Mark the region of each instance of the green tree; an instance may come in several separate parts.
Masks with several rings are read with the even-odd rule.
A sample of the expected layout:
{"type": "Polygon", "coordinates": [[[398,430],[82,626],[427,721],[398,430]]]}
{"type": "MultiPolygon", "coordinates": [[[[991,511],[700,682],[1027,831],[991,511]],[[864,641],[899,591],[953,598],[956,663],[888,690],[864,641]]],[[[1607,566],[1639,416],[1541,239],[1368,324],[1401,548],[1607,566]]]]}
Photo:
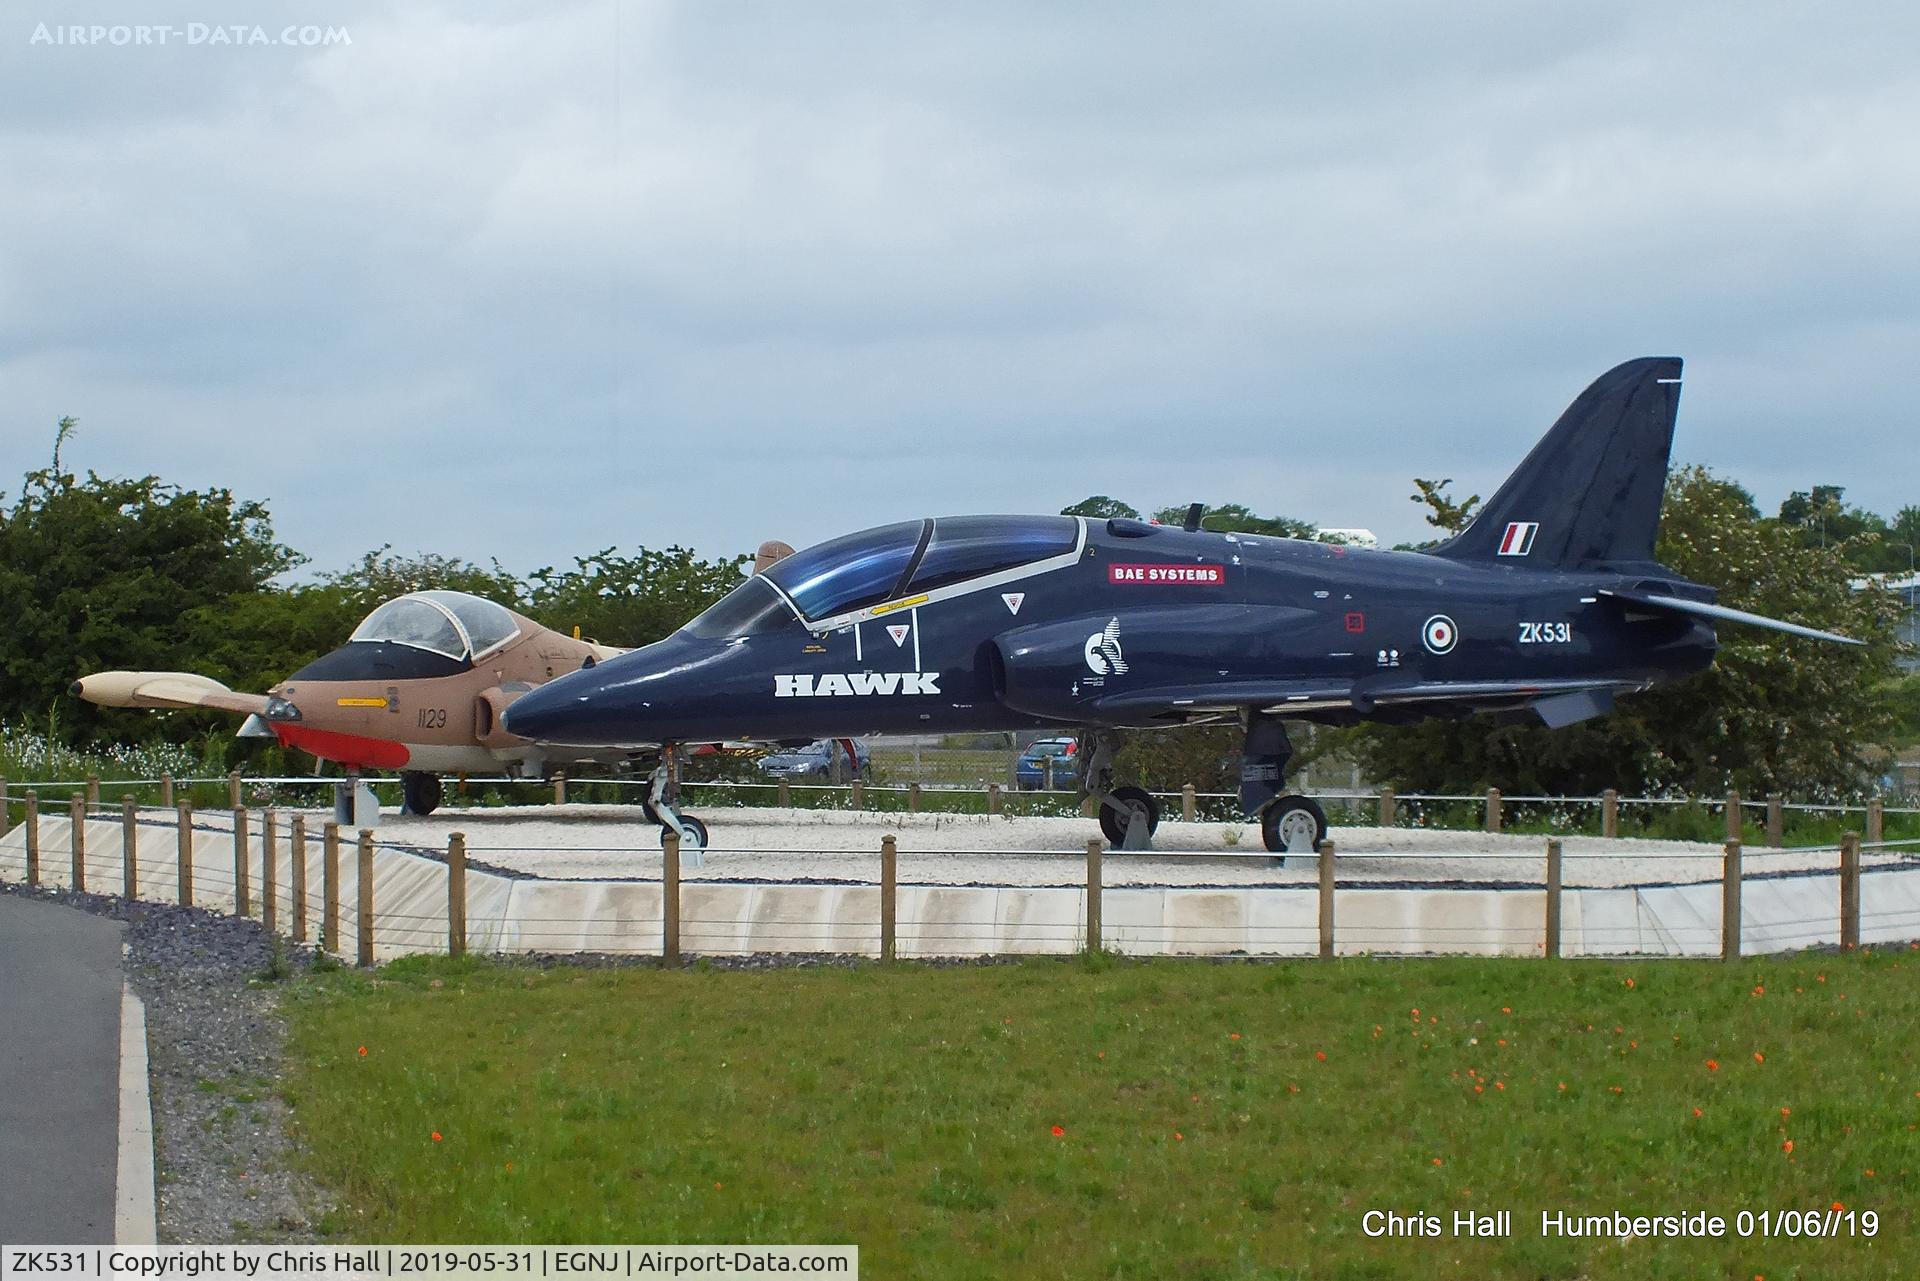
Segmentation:
{"type": "Polygon", "coordinates": [[[1361,755],[1372,776],[1410,790],[1460,792],[1498,786],[1511,792],[1592,794],[1606,787],[1711,796],[1732,787],[1753,795],[1777,790],[1802,797],[1855,793],[1871,775],[1870,750],[1893,730],[1887,684],[1892,676],[1898,601],[1890,592],[1852,589],[1853,569],[1838,547],[1807,546],[1793,525],[1761,517],[1746,489],[1698,468],[1686,468],[1670,477],[1657,553],[1661,562],[1685,578],[1719,587],[1723,604],[1867,639],[1865,649],[1828,645],[1732,624],[1717,629],[1721,646],[1712,669],[1648,694],[1624,697],[1611,715],[1560,731],[1485,717],[1401,727],[1369,726],[1359,736],[1361,755]]]}
{"type": "Polygon", "coordinates": [[[1061,515],[1078,516],[1101,520],[1115,518],[1140,519],[1141,512],[1130,505],[1105,495],[1095,495],[1062,509],[1061,515]]]}
{"type": "Polygon", "coordinates": [[[70,742],[100,737],[132,739],[155,734],[155,721],[148,716],[96,708],[65,696],[65,686],[80,674],[107,668],[193,669],[208,640],[202,607],[269,592],[269,581],[303,559],[274,539],[267,508],[222,489],[186,490],[149,476],[136,479],[105,478],[89,471],[84,481],[62,468],[59,449],[73,436],[73,419],[61,420],[52,466],[26,475],[20,497],[11,507],[0,507],[0,672],[0,720],[51,719],[70,742]]]}
{"type": "MultiPolygon", "coordinates": [[[[1312,540],[1318,536],[1318,527],[1312,523],[1284,516],[1260,516],[1241,504],[1233,503],[1206,507],[1201,524],[1208,531],[1243,533],[1312,540]]],[[[1168,507],[1155,512],[1153,519],[1163,524],[1180,525],[1186,520],[1187,507],[1168,507]]]]}
{"type": "Polygon", "coordinates": [[[383,602],[411,592],[427,590],[452,590],[476,595],[514,609],[523,608],[524,588],[520,580],[495,562],[487,568],[460,559],[431,553],[403,556],[392,553],[389,545],[364,554],[352,569],[322,575],[322,582],[340,591],[352,609],[362,616],[383,602]]]}
{"type": "Polygon", "coordinates": [[[582,634],[610,645],[639,646],[667,636],[740,584],[752,558],[747,555],[708,560],[677,544],[660,551],[639,546],[632,555],[621,555],[611,548],[577,559],[571,569],[541,568],[530,576],[527,607],[543,624],[563,631],[578,627],[582,634]]]}
{"type": "Polygon", "coordinates": [[[1456,502],[1444,492],[1452,482],[1451,478],[1436,480],[1415,478],[1413,482],[1416,492],[1409,497],[1411,501],[1425,505],[1428,509],[1425,515],[1426,522],[1450,535],[1462,532],[1472,520],[1482,501],[1478,494],[1456,502]]]}

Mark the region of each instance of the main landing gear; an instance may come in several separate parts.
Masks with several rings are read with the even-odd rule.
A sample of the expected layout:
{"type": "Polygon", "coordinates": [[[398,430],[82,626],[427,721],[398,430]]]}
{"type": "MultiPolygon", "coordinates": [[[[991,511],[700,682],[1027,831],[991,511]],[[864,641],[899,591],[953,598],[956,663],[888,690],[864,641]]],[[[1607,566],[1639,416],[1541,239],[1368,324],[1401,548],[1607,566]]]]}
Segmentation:
{"type": "Polygon", "coordinates": [[[442,802],[443,796],[442,782],[438,775],[419,771],[403,771],[401,777],[403,800],[403,814],[426,816],[434,812],[442,802]]]}
{"type": "Polygon", "coordinates": [[[1239,797],[1244,814],[1259,817],[1264,844],[1271,853],[1312,854],[1326,838],[1328,827],[1325,813],[1315,801],[1303,795],[1283,793],[1285,769],[1293,751],[1282,721],[1254,712],[1247,717],[1239,797]]]}
{"type": "Polygon", "coordinates": [[[653,772],[647,798],[644,804],[649,820],[661,825],[663,838],[666,831],[673,830],[678,834],[683,855],[692,854],[695,867],[699,864],[699,855],[707,848],[709,836],[707,828],[699,819],[681,812],[678,805],[679,789],[679,762],[677,745],[669,744],[663,748],[660,763],[653,772]]]}
{"type": "Polygon", "coordinates": [[[1098,803],[1098,819],[1103,833],[1114,848],[1126,850],[1147,850],[1160,818],[1159,802],[1144,789],[1132,786],[1114,788],[1113,783],[1113,758],[1121,743],[1119,732],[1110,730],[1091,730],[1083,735],[1080,750],[1083,767],[1080,780],[1080,795],[1083,801],[1090,798],[1098,803]]]}

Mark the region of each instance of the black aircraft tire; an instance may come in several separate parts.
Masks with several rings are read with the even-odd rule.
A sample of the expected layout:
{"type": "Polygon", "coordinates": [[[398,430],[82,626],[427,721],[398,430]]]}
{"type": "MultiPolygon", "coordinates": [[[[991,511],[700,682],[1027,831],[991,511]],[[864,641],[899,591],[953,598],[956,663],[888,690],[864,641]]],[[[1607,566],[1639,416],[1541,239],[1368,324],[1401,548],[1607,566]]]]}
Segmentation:
{"type": "Polygon", "coordinates": [[[1295,825],[1301,822],[1300,815],[1309,816],[1313,822],[1313,843],[1316,848],[1327,838],[1328,824],[1323,809],[1311,798],[1299,795],[1287,795],[1279,798],[1266,808],[1261,815],[1261,826],[1264,845],[1269,852],[1285,853],[1287,849],[1286,836],[1295,825]]]}
{"type": "Polygon", "coordinates": [[[642,798],[641,803],[644,817],[649,824],[663,826],[661,815],[650,799],[642,798]]]}
{"type": "Polygon", "coordinates": [[[441,804],[443,797],[443,788],[440,778],[434,774],[417,771],[404,771],[401,776],[404,804],[408,812],[417,816],[431,815],[441,804]]]}
{"type": "MultiPolygon", "coordinates": [[[[709,833],[705,824],[694,816],[683,814],[678,817],[686,832],[682,842],[682,850],[705,850],[709,843],[709,833]]],[[[661,830],[663,842],[667,833],[672,829],[663,824],[661,830]]]]}
{"type": "MultiPolygon", "coordinates": [[[[1160,814],[1158,800],[1142,788],[1128,786],[1115,789],[1111,794],[1113,800],[1129,810],[1144,810],[1149,838],[1157,830],[1160,814]]],[[[1123,847],[1129,824],[1122,821],[1121,814],[1112,805],[1100,804],[1098,811],[1099,822],[1103,833],[1115,849],[1123,847]]]]}

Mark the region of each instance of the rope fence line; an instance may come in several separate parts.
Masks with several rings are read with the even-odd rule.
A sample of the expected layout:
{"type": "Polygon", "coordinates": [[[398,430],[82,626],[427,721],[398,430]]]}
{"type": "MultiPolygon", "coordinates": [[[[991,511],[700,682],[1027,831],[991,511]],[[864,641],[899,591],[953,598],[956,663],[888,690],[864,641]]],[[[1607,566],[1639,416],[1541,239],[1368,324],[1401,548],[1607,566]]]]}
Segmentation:
{"type": "MultiPolygon", "coordinates": [[[[237,808],[229,830],[200,824],[186,802],[170,811],[176,841],[166,841],[158,807],[90,805],[79,795],[45,813],[31,791],[23,801],[19,864],[24,881],[110,892],[115,849],[100,837],[118,827],[122,898],[163,895],[185,906],[220,906],[302,939],[318,921],[321,949],[339,953],[345,933],[360,964],[372,964],[377,949],[464,952],[471,938],[500,942],[553,939],[572,946],[608,939],[620,951],[653,952],[639,933],[658,930],[660,957],[677,962],[683,936],[697,935],[707,953],[728,951],[728,933],[776,943],[835,944],[863,951],[876,934],[880,956],[897,956],[903,931],[920,950],[954,941],[993,952],[1029,950],[1023,944],[1067,943],[1090,951],[1156,942],[1177,950],[1214,937],[1249,947],[1316,936],[1321,957],[1379,944],[1388,950],[1426,939],[1499,947],[1515,941],[1549,957],[1562,954],[1565,845],[1557,838],[1545,841],[1545,884],[1525,890],[1543,899],[1537,924],[1421,922],[1391,929],[1355,922],[1337,932],[1338,901],[1370,887],[1335,879],[1333,842],[1317,848],[1318,884],[1248,887],[1240,892],[1317,896],[1318,928],[1280,922],[1102,921],[1106,894],[1166,893],[1183,887],[1103,887],[1104,844],[1091,839],[1083,851],[991,851],[1049,858],[1085,857],[1085,877],[1078,886],[907,886],[907,893],[967,892],[1076,894],[1076,916],[983,920],[899,914],[898,844],[891,835],[881,841],[878,883],[813,886],[682,879],[679,839],[664,832],[660,882],[493,881],[475,917],[467,883],[465,836],[451,836],[442,861],[378,842],[372,829],[349,832],[331,821],[310,832],[304,816],[237,808]],[[788,920],[704,915],[683,910],[683,891],[798,889],[878,891],[879,919],[788,920]],[[659,902],[651,912],[580,916],[520,915],[510,910],[516,887],[526,885],[587,895],[620,892],[659,902]],[[383,880],[392,893],[444,896],[445,912],[377,908],[383,880]]],[[[1836,923],[1842,950],[1859,947],[1863,919],[1881,929],[1920,915],[1920,911],[1862,911],[1862,876],[1890,865],[1862,868],[1862,855],[1920,845],[1920,839],[1870,843],[1849,831],[1836,846],[1799,848],[1794,854],[1832,854],[1838,876],[1837,916],[1754,920],[1771,944],[1829,937],[1836,923]]],[[[1673,924],[1657,930],[1667,943],[1718,941],[1727,960],[1743,955],[1747,848],[1730,838],[1720,850],[1722,901],[1720,926],[1673,924]]],[[[1645,932],[1581,924],[1581,950],[1589,954],[1615,935],[1644,944],[1645,932]]],[[[1644,892],[1652,887],[1590,887],[1575,893],[1644,892]]],[[[1371,850],[1349,860],[1409,856],[1371,850]]],[[[1266,853],[1227,851],[1223,857],[1274,858],[1266,853]]],[[[1519,859],[1516,854],[1435,856],[1519,859]]],[[[915,856],[977,852],[927,849],[915,856]]],[[[1498,886],[1479,892],[1509,894],[1513,887],[1498,886]]]]}

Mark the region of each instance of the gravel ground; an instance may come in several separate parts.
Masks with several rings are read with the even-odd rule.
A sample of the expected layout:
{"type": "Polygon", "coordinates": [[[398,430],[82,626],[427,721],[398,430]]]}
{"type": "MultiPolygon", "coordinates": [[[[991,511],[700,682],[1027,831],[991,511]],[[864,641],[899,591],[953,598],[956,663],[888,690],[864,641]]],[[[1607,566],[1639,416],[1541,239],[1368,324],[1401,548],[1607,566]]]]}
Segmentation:
{"type": "MultiPolygon", "coordinates": [[[[711,827],[713,847],[688,879],[867,883],[876,879],[881,837],[897,835],[901,883],[1023,886],[1083,884],[1085,841],[1099,831],[1093,821],[1075,818],[704,808],[695,810],[711,827]]],[[[425,818],[386,815],[377,830],[382,841],[438,855],[453,830],[466,833],[470,862],[515,874],[563,879],[658,879],[660,872],[659,835],[633,807],[573,805],[488,808],[440,812],[425,818]]],[[[1544,881],[1544,837],[1404,828],[1333,827],[1340,881],[1409,884],[1538,884],[1544,881]]],[[[1318,875],[1309,857],[1283,863],[1265,852],[1255,824],[1163,821],[1151,852],[1110,852],[1102,872],[1107,886],[1253,886],[1312,882],[1318,875]]],[[[1717,843],[1564,837],[1566,885],[1593,887],[1682,883],[1719,879],[1722,859],[1717,843]]],[[[1774,853],[1749,847],[1744,858],[1748,876],[1836,868],[1834,853],[1774,853]]],[[[308,819],[313,831],[329,817],[315,810],[308,819]]],[[[225,816],[208,812],[200,820],[218,824],[225,816]]]]}
{"type": "MultiPolygon", "coordinates": [[[[189,909],[0,883],[0,892],[28,895],[127,922],[125,967],[132,987],[145,1003],[155,1135],[158,1236],[163,1243],[301,1242],[310,1240],[327,1198],[291,1169],[290,1114],[276,1092],[285,1038],[275,986],[258,978],[270,962],[271,946],[259,923],[189,909]]],[[[294,965],[306,960],[290,947],[287,954],[294,965]]]]}

